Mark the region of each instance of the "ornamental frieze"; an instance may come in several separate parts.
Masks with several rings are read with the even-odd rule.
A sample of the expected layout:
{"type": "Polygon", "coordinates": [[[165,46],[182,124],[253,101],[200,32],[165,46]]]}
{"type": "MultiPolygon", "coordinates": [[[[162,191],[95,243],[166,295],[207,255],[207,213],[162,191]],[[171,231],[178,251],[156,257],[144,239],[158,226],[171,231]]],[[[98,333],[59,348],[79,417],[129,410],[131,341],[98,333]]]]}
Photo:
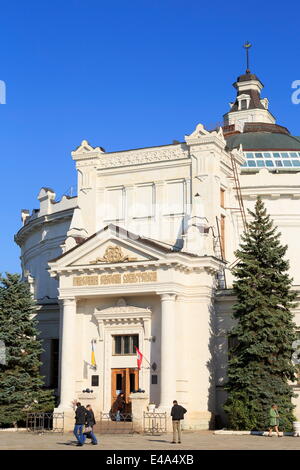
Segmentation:
{"type": "Polygon", "coordinates": [[[167,161],[188,158],[188,152],[181,150],[162,150],[158,151],[128,152],[114,154],[110,154],[100,155],[98,161],[97,168],[101,169],[108,168],[123,166],[134,165],[145,163],[149,163],[161,161],[167,161]]]}

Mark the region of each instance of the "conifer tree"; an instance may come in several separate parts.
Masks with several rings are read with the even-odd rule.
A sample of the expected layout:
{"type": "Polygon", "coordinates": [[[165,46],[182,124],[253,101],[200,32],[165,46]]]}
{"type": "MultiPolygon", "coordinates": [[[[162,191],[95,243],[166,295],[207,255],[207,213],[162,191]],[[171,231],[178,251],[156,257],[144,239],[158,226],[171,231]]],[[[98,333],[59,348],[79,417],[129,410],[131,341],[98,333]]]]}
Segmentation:
{"type": "Polygon", "coordinates": [[[266,430],[269,424],[269,409],[273,403],[278,405],[281,426],[287,431],[292,429],[292,422],[294,421],[292,400],[293,394],[291,382],[295,381],[296,369],[292,362],[293,349],[292,344],[296,337],[291,308],[295,306],[296,293],[291,290],[292,279],[288,275],[289,263],[284,257],[288,248],[280,243],[280,234],[267,213],[262,200],[258,197],[254,211],[248,211],[252,217],[247,231],[242,238],[243,242],[236,253],[239,262],[234,270],[235,281],[232,286],[237,299],[233,309],[233,316],[236,320],[236,324],[228,335],[235,340],[235,345],[230,352],[228,367],[227,400],[224,406],[231,429],[266,430]]]}
{"type": "Polygon", "coordinates": [[[43,377],[39,374],[40,364],[40,355],[42,351],[41,341],[37,339],[37,323],[33,317],[36,313],[36,306],[27,283],[22,282],[19,275],[6,273],[6,277],[0,277],[0,339],[5,346],[6,359],[0,362],[0,425],[15,425],[26,418],[26,412],[52,411],[54,407],[53,391],[44,389],[43,377]]]}

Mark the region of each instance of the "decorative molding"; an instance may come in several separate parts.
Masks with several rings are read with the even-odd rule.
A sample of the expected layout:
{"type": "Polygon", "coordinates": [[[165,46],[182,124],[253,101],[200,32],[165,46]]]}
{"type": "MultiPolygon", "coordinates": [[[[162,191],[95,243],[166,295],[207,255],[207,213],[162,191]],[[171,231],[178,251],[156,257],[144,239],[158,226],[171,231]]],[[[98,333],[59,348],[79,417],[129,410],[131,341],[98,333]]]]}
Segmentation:
{"type": "Polygon", "coordinates": [[[110,307],[106,307],[96,308],[94,315],[98,323],[100,341],[104,339],[104,327],[130,326],[140,326],[149,333],[148,329],[149,323],[151,319],[152,311],[151,307],[146,307],[146,308],[129,305],[128,306],[124,298],[120,298],[115,305],[110,307]]]}
{"type": "Polygon", "coordinates": [[[207,131],[201,123],[199,123],[194,131],[189,135],[185,135],[185,140],[188,145],[199,145],[199,144],[203,145],[214,144],[223,150],[226,146],[226,142],[224,137],[222,128],[221,127],[217,130],[211,132],[207,131]]]}
{"type": "Polygon", "coordinates": [[[138,259],[135,257],[129,257],[128,255],[124,255],[122,250],[120,246],[116,245],[111,245],[106,248],[106,249],[103,257],[99,257],[89,263],[90,264],[96,264],[104,262],[106,263],[110,263],[129,262],[135,261],[138,259]]]}
{"type": "Polygon", "coordinates": [[[97,169],[113,168],[115,167],[144,164],[155,162],[175,160],[188,158],[188,153],[182,149],[174,150],[176,149],[169,150],[164,149],[162,150],[148,151],[150,150],[134,151],[124,152],[112,154],[107,154],[99,156],[98,162],[97,169]]]}

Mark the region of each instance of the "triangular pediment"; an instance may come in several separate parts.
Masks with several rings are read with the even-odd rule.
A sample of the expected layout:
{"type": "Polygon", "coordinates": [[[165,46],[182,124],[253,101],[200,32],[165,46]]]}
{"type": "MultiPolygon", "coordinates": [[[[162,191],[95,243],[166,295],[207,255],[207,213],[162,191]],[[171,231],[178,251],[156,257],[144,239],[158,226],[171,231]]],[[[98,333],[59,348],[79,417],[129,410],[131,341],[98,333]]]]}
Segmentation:
{"type": "Polygon", "coordinates": [[[109,239],[100,242],[98,246],[91,248],[91,250],[84,253],[77,259],[73,260],[68,266],[93,265],[106,264],[123,263],[154,260],[155,258],[144,252],[123,242],[110,237],[109,239]]]}
{"type": "Polygon", "coordinates": [[[91,267],[96,266],[111,265],[120,263],[124,264],[129,263],[141,263],[149,261],[155,261],[166,257],[171,250],[167,249],[162,245],[149,239],[140,237],[115,226],[109,226],[92,236],[83,243],[78,245],[54,260],[49,262],[50,268],[59,267],[78,267],[87,266],[91,267]]]}

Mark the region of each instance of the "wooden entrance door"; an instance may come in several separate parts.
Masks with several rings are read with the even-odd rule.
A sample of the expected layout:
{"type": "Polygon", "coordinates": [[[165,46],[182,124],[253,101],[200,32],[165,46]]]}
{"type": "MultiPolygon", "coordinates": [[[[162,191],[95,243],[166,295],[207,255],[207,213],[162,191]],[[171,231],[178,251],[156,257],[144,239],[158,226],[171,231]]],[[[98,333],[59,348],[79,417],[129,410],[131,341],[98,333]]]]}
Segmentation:
{"type": "Polygon", "coordinates": [[[111,394],[112,406],[120,392],[124,392],[125,402],[126,402],[125,413],[131,413],[131,405],[130,401],[129,396],[132,391],[137,390],[139,386],[138,383],[138,369],[124,368],[122,369],[112,369],[112,374],[111,379],[112,387],[111,394]]]}

